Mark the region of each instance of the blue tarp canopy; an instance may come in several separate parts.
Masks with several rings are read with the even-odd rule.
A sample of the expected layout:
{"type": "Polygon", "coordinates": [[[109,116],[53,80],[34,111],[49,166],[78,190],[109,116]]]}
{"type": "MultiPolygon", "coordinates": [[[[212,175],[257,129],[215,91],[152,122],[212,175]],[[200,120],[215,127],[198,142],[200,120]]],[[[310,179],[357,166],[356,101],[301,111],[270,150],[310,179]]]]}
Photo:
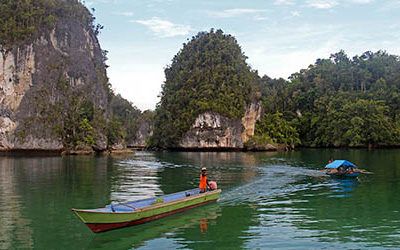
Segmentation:
{"type": "Polygon", "coordinates": [[[345,167],[349,167],[356,168],[358,167],[354,164],[346,160],[336,160],[326,165],[325,168],[334,169],[335,169],[341,166],[345,167]]]}

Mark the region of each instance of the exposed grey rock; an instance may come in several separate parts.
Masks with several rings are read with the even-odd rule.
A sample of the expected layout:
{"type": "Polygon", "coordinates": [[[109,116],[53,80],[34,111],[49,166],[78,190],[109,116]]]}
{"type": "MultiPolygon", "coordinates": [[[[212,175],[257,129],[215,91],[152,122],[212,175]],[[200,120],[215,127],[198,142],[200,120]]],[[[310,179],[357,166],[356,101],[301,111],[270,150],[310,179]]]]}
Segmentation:
{"type": "Polygon", "coordinates": [[[222,148],[227,149],[244,149],[244,144],[250,137],[254,135],[255,123],[260,118],[261,112],[261,103],[255,102],[248,106],[242,119],[231,119],[214,112],[206,112],[198,116],[191,128],[184,136],[180,143],[180,147],[186,149],[218,149],[222,148]]]}
{"type": "MultiPolygon", "coordinates": [[[[38,107],[39,103],[44,106],[56,101],[63,96],[63,92],[54,87],[61,77],[67,79],[71,87],[85,93],[86,98],[92,102],[99,109],[106,110],[108,105],[107,79],[102,51],[93,31],[71,17],[59,19],[53,30],[44,31],[34,40],[0,55],[0,150],[29,149],[61,150],[62,144],[60,139],[55,136],[53,131],[42,124],[34,123],[25,123],[33,117],[38,117],[42,115],[38,107]],[[44,89],[51,93],[49,98],[44,100],[39,98],[38,92],[44,89]],[[24,121],[26,126],[22,129],[24,121]]],[[[105,136],[99,136],[96,144],[97,149],[105,150],[106,146],[105,136]]]]}
{"type": "Polygon", "coordinates": [[[146,120],[140,120],[139,123],[137,132],[134,140],[128,144],[128,147],[140,148],[144,148],[147,146],[147,142],[149,138],[153,135],[153,126],[152,121],[146,120]]]}
{"type": "Polygon", "coordinates": [[[112,150],[122,150],[126,148],[126,144],[125,146],[124,142],[121,142],[111,145],[109,149],[112,150]]]}
{"type": "Polygon", "coordinates": [[[153,134],[153,128],[154,112],[149,110],[146,110],[140,114],[137,120],[137,128],[136,130],[134,139],[130,141],[128,141],[128,147],[135,148],[146,148],[150,138],[153,134]]]}
{"type": "Polygon", "coordinates": [[[254,137],[256,123],[261,117],[262,110],[262,106],[261,102],[252,102],[247,108],[245,112],[245,114],[242,119],[242,123],[244,128],[244,130],[242,134],[242,139],[243,143],[247,142],[253,135],[254,137]]]}
{"type": "Polygon", "coordinates": [[[105,135],[99,135],[94,145],[93,146],[93,150],[98,151],[103,151],[107,149],[107,139],[105,135]]]}

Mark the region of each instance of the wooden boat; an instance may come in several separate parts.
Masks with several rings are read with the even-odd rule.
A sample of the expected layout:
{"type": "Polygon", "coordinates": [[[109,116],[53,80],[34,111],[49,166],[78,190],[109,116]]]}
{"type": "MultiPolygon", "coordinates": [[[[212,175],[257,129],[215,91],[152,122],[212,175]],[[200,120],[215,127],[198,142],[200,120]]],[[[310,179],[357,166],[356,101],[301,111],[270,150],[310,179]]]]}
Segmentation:
{"type": "Polygon", "coordinates": [[[346,173],[331,173],[327,172],[326,174],[332,177],[339,178],[354,178],[358,177],[361,173],[360,172],[346,173]]]}
{"type": "Polygon", "coordinates": [[[95,209],[72,209],[73,212],[95,233],[111,230],[118,228],[137,225],[158,219],[212,202],[214,202],[219,198],[221,191],[220,189],[201,193],[199,189],[189,190],[157,197],[134,201],[124,203],[107,205],[107,207],[95,209]]]}
{"type": "Polygon", "coordinates": [[[357,167],[357,166],[349,161],[345,160],[335,160],[325,166],[325,173],[330,176],[332,177],[339,178],[355,178],[359,176],[362,172],[357,167]]]}

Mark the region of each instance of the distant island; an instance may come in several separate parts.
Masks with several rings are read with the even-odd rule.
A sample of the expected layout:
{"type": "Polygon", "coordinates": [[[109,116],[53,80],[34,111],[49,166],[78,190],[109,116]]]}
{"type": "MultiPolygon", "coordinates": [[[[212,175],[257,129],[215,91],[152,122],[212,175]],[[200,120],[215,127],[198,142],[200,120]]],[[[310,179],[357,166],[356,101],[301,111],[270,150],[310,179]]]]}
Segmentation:
{"type": "Polygon", "coordinates": [[[234,37],[225,34],[220,30],[209,32],[201,32],[183,47],[181,51],[173,58],[172,63],[165,71],[166,81],[162,91],[161,101],[155,111],[154,133],[149,144],[155,147],[189,149],[187,148],[240,148],[246,150],[263,150],[290,149],[297,146],[316,147],[396,147],[400,145],[400,61],[398,56],[390,55],[383,51],[364,53],[351,59],[342,51],[331,55],[329,59],[318,59],[316,63],[291,75],[288,80],[282,79],[272,79],[267,76],[261,76],[247,65],[246,58],[234,37]]]}
{"type": "Polygon", "coordinates": [[[247,64],[246,57],[236,39],[220,30],[201,32],[191,38],[175,56],[165,70],[166,81],[162,88],[161,99],[155,111],[140,111],[130,102],[112,91],[106,72],[107,51],[101,49],[97,36],[103,27],[95,22],[93,14],[78,0],[52,0],[22,1],[5,0],[0,3],[0,151],[25,150],[47,150],[71,153],[84,153],[123,150],[128,147],[173,150],[288,150],[298,147],[400,147],[400,58],[382,51],[369,52],[349,58],[343,50],[333,54],[327,59],[317,59],[315,63],[285,79],[273,79],[267,76],[261,76],[247,64]]]}

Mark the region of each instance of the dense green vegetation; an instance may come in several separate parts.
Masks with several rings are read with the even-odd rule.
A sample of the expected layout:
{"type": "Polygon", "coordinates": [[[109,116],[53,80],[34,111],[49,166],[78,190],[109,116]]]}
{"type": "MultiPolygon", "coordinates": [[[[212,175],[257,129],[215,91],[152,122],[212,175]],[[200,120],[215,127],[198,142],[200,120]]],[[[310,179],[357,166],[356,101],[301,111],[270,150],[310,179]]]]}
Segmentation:
{"type": "Polygon", "coordinates": [[[172,64],[165,69],[166,81],[162,88],[161,100],[156,109],[154,132],[151,145],[163,148],[176,146],[183,135],[189,128],[199,114],[211,110],[231,118],[239,118],[243,116],[246,104],[250,102],[256,92],[256,84],[258,77],[256,72],[252,71],[246,62],[246,58],[236,40],[233,36],[225,34],[220,30],[208,32],[200,32],[187,43],[172,60],[172,64]]]}
{"type": "Polygon", "coordinates": [[[56,24],[57,19],[65,17],[71,17],[79,21],[83,24],[96,30],[94,23],[94,16],[83,6],[79,0],[17,0],[1,0],[0,5],[0,48],[3,52],[23,43],[33,37],[39,34],[41,30],[45,30],[52,27],[56,24]]]}
{"type": "Polygon", "coordinates": [[[68,80],[62,77],[57,81],[48,85],[44,85],[37,89],[32,94],[31,102],[33,107],[33,114],[22,120],[17,132],[19,139],[23,140],[30,135],[47,138],[59,138],[63,144],[65,149],[87,149],[93,146],[105,131],[107,122],[104,110],[97,108],[87,97],[84,91],[71,87],[68,80]],[[61,92],[64,94],[56,98],[52,97],[52,92],[61,92]]]}
{"type": "Polygon", "coordinates": [[[400,146],[400,58],[382,51],[374,53],[368,52],[350,59],[342,50],[327,59],[318,59],[315,64],[292,75],[289,79],[272,79],[267,76],[260,78],[246,63],[246,59],[235,39],[219,30],[215,32],[212,29],[209,33],[201,32],[182,48],[174,58],[171,65],[165,70],[166,80],[161,93],[161,100],[156,109],[154,132],[151,143],[155,146],[166,148],[176,146],[182,136],[189,128],[198,114],[210,110],[232,118],[242,118],[245,105],[261,90],[264,114],[261,120],[257,122],[255,135],[248,144],[254,145],[281,144],[291,147],[298,145],[317,147],[355,147],[400,146]]]}
{"type": "Polygon", "coordinates": [[[263,86],[263,103],[267,114],[278,112],[282,113],[284,119],[294,126],[300,135],[301,145],[317,147],[346,146],[354,147],[389,146],[400,145],[400,62],[399,57],[380,51],[375,53],[367,52],[351,59],[341,50],[327,59],[318,59],[315,64],[292,75],[288,81],[281,79],[271,79],[266,76],[262,78],[263,86]]]}
{"type": "Polygon", "coordinates": [[[109,110],[101,109],[87,98],[85,90],[75,88],[70,85],[68,80],[61,77],[58,82],[43,86],[34,92],[32,100],[35,114],[24,119],[18,129],[17,134],[22,141],[29,135],[48,138],[49,136],[53,138],[59,138],[63,144],[64,148],[68,150],[89,150],[93,147],[96,151],[99,147],[98,143],[106,143],[109,147],[118,144],[124,144],[135,139],[139,123],[143,118],[148,116],[147,112],[141,113],[133,104],[124,99],[119,95],[114,95],[109,105],[109,110]],[[52,97],[52,92],[61,92],[64,94],[56,99],[52,97]]]}
{"type": "MultiPolygon", "coordinates": [[[[350,58],[342,51],[332,55],[327,59],[319,59],[312,65],[292,75],[289,79],[272,79],[267,76],[261,78],[246,62],[247,57],[243,53],[235,38],[218,30],[208,32],[200,32],[187,43],[183,47],[165,70],[166,81],[162,88],[161,101],[157,106],[155,114],[141,119],[142,115],[130,102],[113,93],[105,76],[99,73],[99,81],[103,82],[109,93],[109,106],[104,110],[98,108],[79,90],[72,89],[64,78],[52,84],[52,88],[63,92],[64,96],[51,103],[41,106],[39,99],[45,100],[51,97],[51,88],[39,89],[36,94],[38,99],[37,115],[30,116],[19,132],[19,136],[26,137],[29,133],[29,124],[40,123],[53,128],[54,135],[61,138],[66,148],[93,147],[102,135],[107,135],[108,145],[134,140],[138,129],[138,123],[145,118],[154,121],[154,133],[149,143],[153,147],[166,148],[177,147],[180,140],[198,115],[206,111],[214,111],[230,118],[241,118],[248,103],[256,98],[261,90],[264,114],[256,126],[255,135],[251,142],[258,144],[275,143],[291,146],[298,145],[317,147],[347,147],[400,146],[400,58],[381,51],[375,53],[369,52],[350,58]]],[[[0,52],[4,53],[29,41],[55,25],[59,19],[66,17],[77,20],[97,34],[103,26],[94,24],[94,16],[77,0],[1,0],[0,5],[0,52]]],[[[106,51],[103,56],[106,61],[106,51]]]]}
{"type": "Polygon", "coordinates": [[[268,113],[264,114],[260,121],[259,120],[256,124],[255,134],[249,143],[253,143],[260,145],[271,143],[269,144],[281,144],[286,145],[292,148],[296,145],[300,143],[298,132],[292,124],[284,119],[282,113],[277,112],[275,113],[268,113]]]}
{"type": "Polygon", "coordinates": [[[123,98],[118,94],[113,97],[110,105],[112,113],[112,117],[110,122],[109,122],[107,134],[108,136],[108,141],[110,145],[123,141],[132,141],[135,139],[138,128],[138,120],[141,116],[141,112],[130,102],[123,98]]]}
{"type": "MultiPolygon", "coordinates": [[[[36,85],[25,99],[30,103],[30,110],[27,114],[22,116],[17,131],[18,138],[23,141],[29,136],[44,138],[58,138],[63,144],[64,148],[68,150],[83,149],[87,150],[92,148],[102,150],[106,146],[111,146],[115,144],[125,144],[125,141],[133,141],[136,135],[138,117],[142,114],[132,104],[113,92],[106,75],[105,64],[107,51],[102,51],[101,58],[103,63],[96,63],[94,75],[97,82],[89,82],[82,86],[72,86],[64,74],[70,70],[69,61],[62,57],[56,58],[53,63],[48,61],[46,65],[56,77],[49,76],[48,81],[36,85]],[[98,88],[104,88],[107,94],[107,100],[101,101],[109,104],[105,107],[98,104],[99,98],[87,94],[93,92],[90,84],[97,84],[98,88]]],[[[75,22],[96,36],[103,26],[94,24],[95,18],[79,0],[2,0],[0,3],[0,51],[4,53],[27,43],[32,43],[39,35],[46,34],[60,22],[68,21],[75,22]]]]}

